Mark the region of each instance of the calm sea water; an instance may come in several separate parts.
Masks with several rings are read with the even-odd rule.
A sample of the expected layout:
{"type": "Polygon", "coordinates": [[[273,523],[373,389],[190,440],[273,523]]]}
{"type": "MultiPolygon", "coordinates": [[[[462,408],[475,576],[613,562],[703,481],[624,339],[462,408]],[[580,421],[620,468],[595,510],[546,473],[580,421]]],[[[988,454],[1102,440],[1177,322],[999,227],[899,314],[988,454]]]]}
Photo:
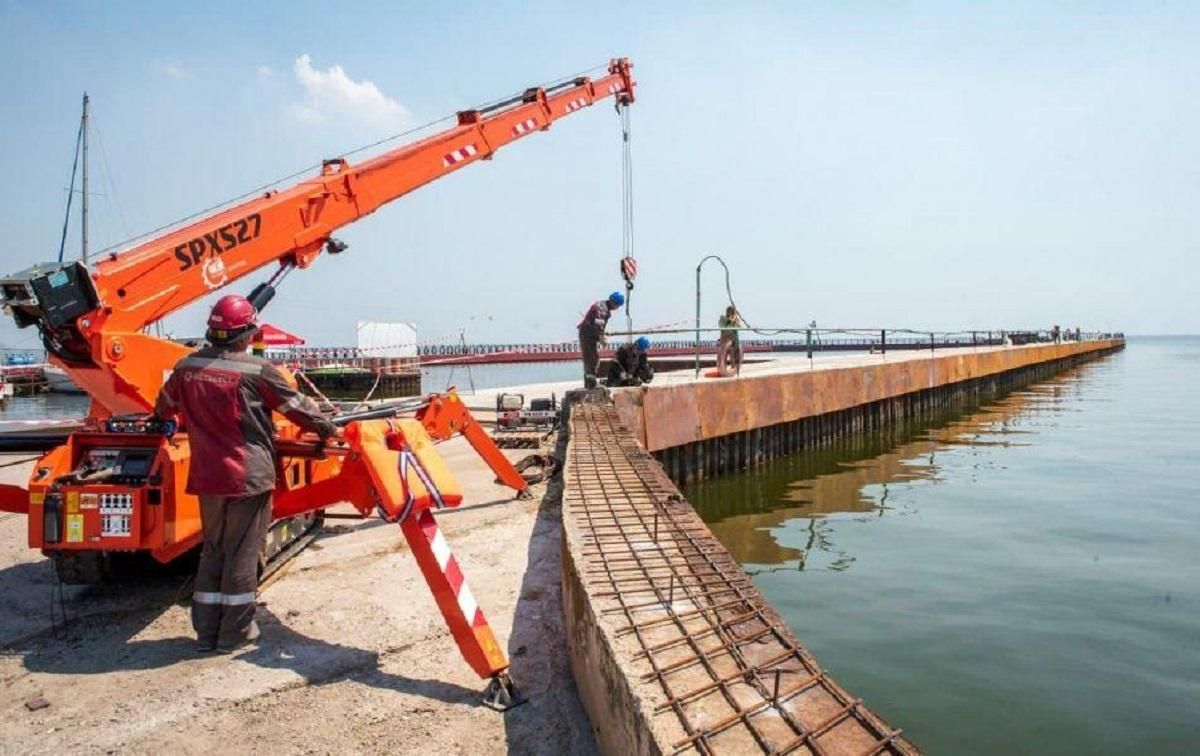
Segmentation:
{"type": "Polygon", "coordinates": [[[437,366],[422,368],[422,384],[425,391],[441,391],[452,385],[461,393],[469,393],[472,386],[477,389],[485,389],[536,383],[578,380],[582,386],[582,367],[578,360],[548,362],[481,365],[468,367],[462,366],[437,366]]]}
{"type": "Polygon", "coordinates": [[[0,409],[0,422],[12,420],[62,419],[80,418],[87,414],[91,401],[86,395],[45,393],[32,396],[17,396],[7,401],[0,409]]]}
{"type": "Polygon", "coordinates": [[[1190,753],[1200,748],[1200,399],[1200,338],[1132,339],[1125,351],[960,414],[873,435],[837,447],[794,455],[749,473],[703,482],[685,493],[829,672],[930,754],[1086,753],[1190,753]]]}

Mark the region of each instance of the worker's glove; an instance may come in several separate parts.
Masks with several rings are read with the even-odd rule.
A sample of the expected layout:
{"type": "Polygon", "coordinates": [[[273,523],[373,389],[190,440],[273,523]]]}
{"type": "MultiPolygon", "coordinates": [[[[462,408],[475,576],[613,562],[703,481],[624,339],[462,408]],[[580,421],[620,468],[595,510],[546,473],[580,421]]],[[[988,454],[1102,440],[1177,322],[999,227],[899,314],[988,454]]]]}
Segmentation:
{"type": "Polygon", "coordinates": [[[336,438],[341,436],[341,429],[337,426],[330,422],[322,422],[317,429],[317,434],[322,441],[324,441],[330,438],[336,438]]]}
{"type": "Polygon", "coordinates": [[[162,428],[163,435],[168,438],[172,437],[177,432],[178,426],[176,421],[160,417],[155,414],[151,414],[146,420],[146,426],[158,426],[162,428]]]}

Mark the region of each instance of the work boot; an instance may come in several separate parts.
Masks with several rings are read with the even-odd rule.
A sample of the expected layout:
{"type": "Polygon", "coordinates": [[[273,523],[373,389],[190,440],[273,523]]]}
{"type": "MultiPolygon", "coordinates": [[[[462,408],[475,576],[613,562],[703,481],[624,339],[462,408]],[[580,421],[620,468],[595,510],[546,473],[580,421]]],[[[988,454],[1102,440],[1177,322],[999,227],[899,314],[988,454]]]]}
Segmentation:
{"type": "Polygon", "coordinates": [[[210,653],[217,650],[218,645],[216,639],[209,639],[203,638],[197,640],[196,647],[196,651],[201,654],[206,653],[210,653]]]}
{"type": "Polygon", "coordinates": [[[216,648],[223,653],[229,653],[256,642],[260,638],[261,633],[256,621],[252,621],[244,637],[231,643],[220,643],[216,648]]]}

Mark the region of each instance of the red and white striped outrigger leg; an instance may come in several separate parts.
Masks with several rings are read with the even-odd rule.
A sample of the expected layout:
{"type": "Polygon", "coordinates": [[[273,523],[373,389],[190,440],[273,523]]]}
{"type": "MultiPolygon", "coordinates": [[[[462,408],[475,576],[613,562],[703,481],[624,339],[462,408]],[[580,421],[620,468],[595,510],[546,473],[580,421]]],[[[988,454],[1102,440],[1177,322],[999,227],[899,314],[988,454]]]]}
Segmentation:
{"type": "Polygon", "coordinates": [[[494,708],[507,709],[520,703],[508,674],[509,662],[479,607],[447,542],[440,530],[432,510],[457,505],[463,497],[449,471],[433,449],[432,442],[420,421],[415,419],[355,421],[346,428],[345,436],[355,454],[346,464],[359,466],[342,473],[352,479],[369,478],[371,489],[355,503],[364,514],[374,505],[385,522],[398,522],[426,582],[451,633],[465,660],[479,676],[491,680],[483,701],[494,708]]]}
{"type": "Polygon", "coordinates": [[[401,528],[446,622],[469,665],[482,677],[488,678],[506,670],[509,664],[473,595],[459,566],[431,511],[426,509],[400,521],[401,528]]]}
{"type": "Polygon", "coordinates": [[[480,677],[492,678],[483,699],[486,704],[502,711],[525,702],[516,693],[508,671],[509,663],[476,601],[456,560],[430,509],[425,509],[400,521],[402,531],[431,590],[445,621],[466,661],[480,677]]]}

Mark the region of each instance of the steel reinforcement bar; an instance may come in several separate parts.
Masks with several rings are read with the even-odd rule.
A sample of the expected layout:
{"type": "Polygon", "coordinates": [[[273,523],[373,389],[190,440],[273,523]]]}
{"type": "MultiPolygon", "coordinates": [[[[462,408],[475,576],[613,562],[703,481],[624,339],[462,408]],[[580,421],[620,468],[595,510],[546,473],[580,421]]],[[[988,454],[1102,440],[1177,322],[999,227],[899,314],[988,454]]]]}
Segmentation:
{"type": "Polygon", "coordinates": [[[564,478],[564,591],[572,665],[582,697],[605,751],[626,753],[915,754],[915,747],[826,674],[680,494],[659,463],[643,449],[610,402],[603,401],[572,406],[564,478]]]}

